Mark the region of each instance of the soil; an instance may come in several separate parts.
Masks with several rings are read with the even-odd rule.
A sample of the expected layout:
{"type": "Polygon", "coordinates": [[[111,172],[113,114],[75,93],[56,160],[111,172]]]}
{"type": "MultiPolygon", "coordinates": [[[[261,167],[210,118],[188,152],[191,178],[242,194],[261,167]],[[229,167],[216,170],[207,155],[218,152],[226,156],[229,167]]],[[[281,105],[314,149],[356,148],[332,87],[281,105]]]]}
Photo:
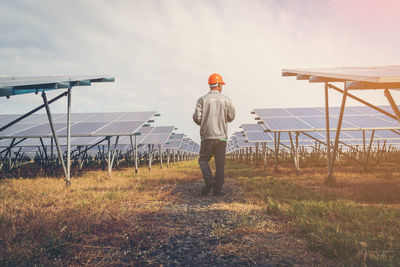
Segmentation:
{"type": "MultiPolygon", "coordinates": [[[[139,226],[153,224],[148,243],[134,246],[135,262],[140,265],[175,266],[335,266],[335,262],[324,258],[319,254],[308,249],[307,241],[296,236],[284,220],[268,215],[260,204],[252,203],[241,189],[238,181],[227,178],[224,185],[225,196],[200,196],[199,192],[204,184],[202,181],[180,183],[172,189],[167,187],[163,189],[170,192],[164,203],[157,203],[159,211],[145,214],[137,222],[139,226]]],[[[154,203],[149,203],[149,208],[154,209],[154,203]]],[[[147,208],[142,206],[137,208],[143,211],[147,208]]]]}

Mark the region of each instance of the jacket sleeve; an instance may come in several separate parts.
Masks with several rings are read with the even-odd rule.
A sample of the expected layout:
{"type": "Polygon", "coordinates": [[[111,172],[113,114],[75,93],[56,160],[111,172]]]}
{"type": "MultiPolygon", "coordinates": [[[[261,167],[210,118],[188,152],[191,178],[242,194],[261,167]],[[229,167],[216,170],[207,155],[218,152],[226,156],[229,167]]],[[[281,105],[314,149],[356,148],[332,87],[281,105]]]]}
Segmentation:
{"type": "Polygon", "coordinates": [[[193,120],[196,124],[200,126],[201,125],[201,121],[203,112],[203,102],[201,97],[197,102],[196,104],[195,111],[193,115],[193,120]]]}
{"type": "Polygon", "coordinates": [[[227,116],[227,120],[228,122],[232,122],[235,118],[235,109],[231,100],[232,99],[228,99],[227,116]]]}

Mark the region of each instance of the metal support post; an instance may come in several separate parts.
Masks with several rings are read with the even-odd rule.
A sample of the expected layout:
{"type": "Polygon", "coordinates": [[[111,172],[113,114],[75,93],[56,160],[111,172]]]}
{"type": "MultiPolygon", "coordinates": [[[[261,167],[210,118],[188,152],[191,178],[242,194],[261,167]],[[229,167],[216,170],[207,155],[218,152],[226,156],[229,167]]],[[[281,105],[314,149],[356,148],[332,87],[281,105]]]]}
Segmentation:
{"type": "Polygon", "coordinates": [[[67,108],[67,170],[66,185],[69,186],[70,186],[71,182],[70,180],[71,168],[71,150],[70,146],[71,132],[71,88],[68,89],[67,108]]]}
{"type": "Polygon", "coordinates": [[[336,157],[336,153],[338,149],[339,140],[341,128],[344,112],[347,94],[348,92],[348,90],[345,82],[344,85],[344,89],[341,106],[338,123],[337,126],[335,140],[332,156],[332,160],[330,165],[329,167],[329,171],[328,175],[327,182],[334,182],[333,173],[333,168],[336,157]]]}
{"type": "Polygon", "coordinates": [[[169,168],[170,156],[170,149],[167,149],[167,168],[169,168]]]}
{"type": "Polygon", "coordinates": [[[328,178],[326,178],[330,181],[332,179],[331,174],[331,167],[330,169],[331,163],[331,153],[330,134],[330,129],[329,110],[329,105],[328,84],[329,83],[325,82],[325,109],[326,129],[326,150],[327,148],[326,155],[327,153],[328,178]]]}
{"type": "Polygon", "coordinates": [[[46,110],[48,118],[52,133],[56,146],[59,158],[60,161],[63,169],[66,181],[68,181],[68,175],[66,167],[64,161],[61,151],[60,147],[56,133],[56,131],[54,127],[52,118],[45,91],[43,91],[42,94],[42,96],[46,110]]]}
{"type": "Polygon", "coordinates": [[[160,143],[158,146],[159,153],[160,167],[162,170],[163,166],[163,157],[162,150],[162,146],[160,143]]]}
{"type": "Polygon", "coordinates": [[[148,166],[149,171],[151,171],[152,157],[152,153],[153,153],[152,149],[152,145],[149,144],[148,147],[149,148],[148,161],[149,165],[148,166]]]}
{"type": "MultiPolygon", "coordinates": [[[[108,173],[111,174],[112,169],[115,158],[116,153],[117,155],[116,150],[116,148],[118,144],[119,139],[119,135],[118,137],[117,135],[116,140],[112,153],[112,157],[111,162],[109,160],[108,173]]],[[[110,145],[110,140],[109,143],[110,145]]],[[[109,147],[110,149],[110,146],[109,147]]],[[[109,152],[110,154],[110,151],[109,152]]]]}

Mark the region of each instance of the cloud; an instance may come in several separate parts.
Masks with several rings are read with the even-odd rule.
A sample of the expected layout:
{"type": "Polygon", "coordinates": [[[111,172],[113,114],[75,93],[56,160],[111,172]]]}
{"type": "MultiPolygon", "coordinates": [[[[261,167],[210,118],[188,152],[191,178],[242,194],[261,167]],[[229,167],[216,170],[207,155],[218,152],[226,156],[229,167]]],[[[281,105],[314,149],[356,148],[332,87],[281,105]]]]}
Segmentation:
{"type": "MultiPolygon", "coordinates": [[[[115,76],[116,84],[97,84],[87,88],[76,88],[73,92],[73,112],[156,110],[163,115],[157,120],[160,124],[175,125],[182,131],[199,140],[198,128],[190,121],[196,99],[208,91],[207,80],[210,73],[220,72],[228,83],[223,92],[231,97],[237,109],[237,118],[230,128],[232,133],[242,123],[254,123],[254,117],[250,113],[253,108],[323,106],[323,86],[281,77],[280,68],[399,64],[400,58],[398,51],[400,39],[395,26],[400,21],[397,15],[399,5],[392,1],[344,1],[263,1],[259,0],[241,1],[236,0],[208,1],[161,0],[157,1],[89,1],[9,1],[0,3],[0,72],[1,76],[80,74],[110,74],[115,76]]],[[[38,95],[0,99],[0,113],[22,113],[41,103],[38,95]]],[[[385,98],[377,93],[369,93],[364,96],[379,104],[386,104],[385,98]]],[[[65,103],[59,102],[52,107],[55,112],[65,112],[65,103]]],[[[339,105],[340,96],[332,92],[331,105],[339,105]]]]}

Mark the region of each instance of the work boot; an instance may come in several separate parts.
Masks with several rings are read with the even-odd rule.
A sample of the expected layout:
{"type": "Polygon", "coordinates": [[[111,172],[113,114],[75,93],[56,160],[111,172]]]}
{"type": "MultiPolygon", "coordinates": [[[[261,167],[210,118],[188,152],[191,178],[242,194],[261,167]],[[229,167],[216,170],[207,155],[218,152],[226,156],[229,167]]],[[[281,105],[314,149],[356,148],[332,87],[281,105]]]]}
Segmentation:
{"type": "Polygon", "coordinates": [[[202,189],[201,191],[201,195],[204,196],[208,195],[212,188],[212,184],[206,184],[202,189]]]}

